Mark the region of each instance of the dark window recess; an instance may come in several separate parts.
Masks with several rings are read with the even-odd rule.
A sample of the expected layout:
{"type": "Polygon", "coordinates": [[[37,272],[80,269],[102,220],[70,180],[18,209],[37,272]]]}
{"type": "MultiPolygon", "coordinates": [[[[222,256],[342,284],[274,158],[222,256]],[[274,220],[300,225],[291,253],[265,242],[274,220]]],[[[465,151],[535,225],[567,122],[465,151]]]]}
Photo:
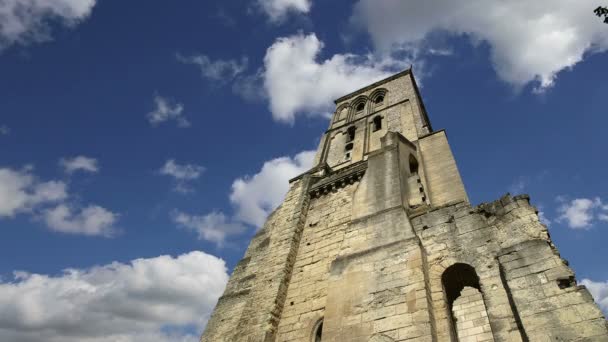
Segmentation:
{"type": "Polygon", "coordinates": [[[322,340],[323,320],[317,325],[314,335],[314,342],[321,342],[322,340]]]}
{"type": "Polygon", "coordinates": [[[411,154],[409,158],[410,170],[410,174],[413,175],[418,174],[418,170],[419,166],[417,161],[415,157],[412,155],[411,154]]]}
{"type": "Polygon", "coordinates": [[[376,116],[373,120],[373,130],[374,132],[380,130],[382,127],[382,118],[380,116],[376,116]]]}
{"type": "Polygon", "coordinates": [[[557,279],[558,288],[563,289],[571,287],[576,286],[576,282],[574,276],[568,276],[570,277],[566,277],[557,279]]]}
{"type": "Polygon", "coordinates": [[[349,143],[345,145],[345,151],[351,151],[353,148],[353,143],[349,143]]]}
{"type": "Polygon", "coordinates": [[[376,97],[374,101],[376,105],[377,104],[382,104],[384,101],[384,96],[382,95],[380,95],[376,97]]]}
{"type": "Polygon", "coordinates": [[[358,112],[363,111],[365,107],[365,104],[363,103],[361,103],[357,105],[356,110],[358,112]]]}
{"type": "Polygon", "coordinates": [[[351,142],[354,141],[355,137],[355,133],[356,129],[354,126],[352,126],[348,128],[347,133],[347,142],[351,142]]]}

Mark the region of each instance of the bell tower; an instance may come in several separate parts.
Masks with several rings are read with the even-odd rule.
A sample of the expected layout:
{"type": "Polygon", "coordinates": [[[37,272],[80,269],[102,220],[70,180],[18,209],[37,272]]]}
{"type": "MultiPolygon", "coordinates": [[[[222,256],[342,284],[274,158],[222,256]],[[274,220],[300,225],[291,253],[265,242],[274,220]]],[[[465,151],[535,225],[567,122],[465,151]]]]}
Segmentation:
{"type": "Polygon", "coordinates": [[[282,203],[253,238],[242,260],[237,264],[201,338],[201,342],[232,341],[262,342],[281,341],[314,342],[473,341],[608,341],[607,322],[586,289],[576,283],[573,272],[560,256],[526,195],[512,197],[508,194],[493,202],[471,207],[444,129],[433,130],[411,70],[407,70],[335,100],[336,110],[318,148],[312,169],[290,181],[290,189],[282,203]]]}

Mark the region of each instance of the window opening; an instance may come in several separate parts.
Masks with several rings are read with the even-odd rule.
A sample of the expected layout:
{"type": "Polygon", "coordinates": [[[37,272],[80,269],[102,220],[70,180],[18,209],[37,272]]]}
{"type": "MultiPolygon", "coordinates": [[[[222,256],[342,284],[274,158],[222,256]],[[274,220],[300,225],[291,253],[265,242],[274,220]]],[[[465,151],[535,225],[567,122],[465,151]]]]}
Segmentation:
{"type": "MultiPolygon", "coordinates": [[[[445,270],[442,275],[442,283],[447,304],[448,316],[450,319],[450,328],[453,341],[464,341],[463,336],[466,336],[466,323],[476,318],[466,317],[460,304],[471,302],[473,309],[465,309],[478,313],[482,312],[479,324],[483,327],[484,331],[492,331],[487,317],[487,313],[478,275],[473,267],[467,264],[461,263],[456,263],[445,270]]],[[[488,341],[494,341],[493,336],[488,341]]]]}
{"type": "Polygon", "coordinates": [[[374,132],[380,130],[382,127],[382,118],[380,116],[376,116],[373,120],[373,130],[374,132]]]}
{"type": "Polygon", "coordinates": [[[352,126],[348,128],[347,133],[347,142],[351,142],[354,141],[355,137],[355,133],[356,129],[354,126],[352,126]]]}
{"type": "Polygon", "coordinates": [[[358,112],[363,111],[365,107],[365,104],[363,103],[361,103],[357,105],[356,110],[358,112]]]}
{"type": "Polygon", "coordinates": [[[410,173],[411,175],[415,175],[419,173],[418,172],[419,165],[416,159],[413,155],[410,154],[409,160],[410,168],[410,173]]]}
{"type": "Polygon", "coordinates": [[[380,95],[376,97],[374,102],[376,103],[374,104],[382,104],[384,100],[384,96],[382,95],[380,95]]]}
{"type": "Polygon", "coordinates": [[[323,321],[324,320],[320,320],[317,324],[313,335],[313,342],[321,342],[322,340],[323,321]]]}

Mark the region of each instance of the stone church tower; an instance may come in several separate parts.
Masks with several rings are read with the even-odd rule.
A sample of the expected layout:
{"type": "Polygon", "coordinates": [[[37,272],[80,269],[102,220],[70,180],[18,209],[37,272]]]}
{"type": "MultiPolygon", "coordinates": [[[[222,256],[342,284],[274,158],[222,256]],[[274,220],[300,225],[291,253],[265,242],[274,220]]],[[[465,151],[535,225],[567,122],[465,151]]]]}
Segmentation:
{"type": "Polygon", "coordinates": [[[244,258],[236,265],[224,294],[220,299],[202,337],[203,342],[235,341],[258,342],[291,341],[303,342],[480,341],[608,341],[607,322],[584,286],[577,285],[572,271],[560,256],[527,196],[506,196],[494,202],[471,207],[444,130],[433,130],[410,69],[337,99],[335,114],[319,145],[313,169],[289,181],[290,189],[283,202],[268,218],[264,226],[252,240],[244,258]]]}

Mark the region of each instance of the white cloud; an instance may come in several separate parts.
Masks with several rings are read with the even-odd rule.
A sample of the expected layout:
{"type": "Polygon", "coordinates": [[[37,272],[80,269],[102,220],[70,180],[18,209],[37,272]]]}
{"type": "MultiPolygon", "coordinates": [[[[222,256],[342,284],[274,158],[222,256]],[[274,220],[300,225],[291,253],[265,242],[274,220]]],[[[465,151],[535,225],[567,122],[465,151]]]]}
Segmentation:
{"type": "Polygon", "coordinates": [[[166,121],[172,120],[176,121],[178,126],[183,128],[188,127],[192,124],[182,115],[184,108],[181,103],[177,103],[173,104],[170,100],[160,96],[156,95],[154,99],[155,105],[155,109],[147,114],[148,121],[153,125],[157,125],[166,121]]]}
{"type": "Polygon", "coordinates": [[[37,179],[31,172],[31,168],[26,168],[22,170],[15,170],[8,168],[0,168],[0,217],[12,217],[19,213],[31,211],[38,206],[56,202],[67,198],[67,185],[60,181],[53,181],[43,182],[37,179]]]}
{"type": "Polygon", "coordinates": [[[96,159],[84,156],[80,155],[82,156],[77,156],[73,158],[63,158],[60,160],[60,164],[64,169],[65,172],[69,174],[79,170],[87,172],[95,173],[99,171],[98,161],[96,159]]]}
{"type": "Polygon", "coordinates": [[[51,230],[64,233],[89,235],[112,236],[116,231],[114,225],[118,218],[118,214],[113,213],[97,205],[90,205],[84,208],[70,203],[66,183],[59,181],[42,181],[32,174],[32,167],[27,167],[21,170],[15,170],[7,168],[0,168],[0,218],[11,218],[20,213],[28,213],[37,219],[41,219],[51,230]]]}
{"type": "Polygon", "coordinates": [[[0,128],[0,135],[9,135],[10,133],[10,129],[9,127],[5,125],[1,125],[0,128]]]}
{"type": "Polygon", "coordinates": [[[180,54],[177,54],[178,61],[187,64],[192,64],[198,66],[202,77],[210,80],[222,82],[228,81],[233,79],[238,75],[242,73],[247,69],[248,61],[247,57],[243,57],[240,62],[236,60],[218,60],[212,61],[208,56],[204,55],[184,56],[180,54]]]}
{"type": "Polygon", "coordinates": [[[172,159],[168,159],[160,170],[160,174],[171,176],[176,179],[181,180],[191,180],[198,179],[205,168],[201,166],[193,164],[185,164],[181,165],[177,163],[172,159]]]}
{"type": "Polygon", "coordinates": [[[324,44],[313,34],[306,35],[298,34],[293,36],[280,38],[267,50],[264,60],[264,86],[270,102],[270,109],[275,120],[292,123],[297,113],[306,113],[316,115],[325,115],[332,110],[332,100],[388,76],[398,68],[404,69],[408,61],[397,62],[389,58],[378,60],[371,56],[360,56],[349,54],[337,54],[326,60],[318,61],[319,56],[324,44]]]}
{"type": "Polygon", "coordinates": [[[90,14],[97,0],[4,0],[0,2],[0,50],[8,46],[16,43],[21,44],[44,41],[51,39],[50,34],[51,23],[59,23],[68,27],[73,26],[86,19],[90,14]]]}
{"type": "Polygon", "coordinates": [[[263,224],[268,214],[280,204],[289,188],[289,179],[294,177],[307,171],[312,167],[315,151],[303,151],[292,158],[288,157],[281,157],[265,162],[260,172],[252,176],[246,176],[235,180],[232,185],[232,191],[230,195],[230,199],[236,210],[236,217],[243,222],[260,228],[263,224]]]}
{"type": "Polygon", "coordinates": [[[200,240],[204,240],[212,242],[216,244],[220,247],[224,245],[226,238],[231,235],[236,235],[242,233],[246,228],[243,224],[226,217],[223,213],[215,211],[209,214],[200,216],[192,215],[178,211],[176,211],[172,214],[174,222],[192,231],[197,233],[200,240]]]}
{"type": "Polygon", "coordinates": [[[202,173],[206,169],[202,166],[193,164],[185,164],[181,165],[177,163],[172,159],[168,159],[165,163],[161,169],[159,170],[160,174],[170,176],[174,179],[176,183],[174,187],[175,191],[183,193],[188,193],[193,191],[188,182],[194,180],[198,179],[202,173]]]}
{"type": "Polygon", "coordinates": [[[582,60],[586,54],[608,50],[608,37],[605,30],[605,24],[593,19],[592,9],[598,6],[593,0],[572,1],[568,0],[544,0],[536,1],[516,0],[512,1],[458,0],[454,1],[444,0],[416,1],[390,0],[359,0],[355,6],[353,21],[366,29],[369,33],[377,49],[384,52],[399,49],[414,49],[423,47],[431,41],[430,35],[439,32],[446,32],[452,35],[467,35],[473,44],[483,46],[478,42],[485,42],[489,45],[492,62],[499,77],[518,88],[534,81],[538,91],[553,85],[558,72],[572,67],[582,60]]]}
{"type": "Polygon", "coordinates": [[[44,220],[48,227],[55,231],[71,234],[76,234],[92,236],[100,236],[111,237],[118,231],[114,226],[118,218],[118,215],[102,207],[95,205],[91,205],[82,209],[78,212],[74,212],[74,209],[65,204],[60,204],[54,208],[45,210],[43,214],[44,220]]]}
{"type": "Polygon", "coordinates": [[[562,203],[557,210],[559,214],[557,221],[561,222],[565,220],[569,227],[575,229],[587,229],[591,227],[595,219],[604,220],[605,215],[608,214],[608,206],[603,206],[600,198],[596,197],[591,199],[587,198],[578,198],[570,201],[566,201],[563,196],[558,198],[558,201],[562,203]]]}
{"type": "Polygon", "coordinates": [[[604,282],[595,282],[589,279],[583,279],[581,282],[582,285],[585,285],[605,315],[608,316],[608,281],[604,282]]]}
{"type": "Polygon", "coordinates": [[[289,13],[307,13],[311,10],[312,0],[257,0],[257,2],[262,11],[266,13],[266,14],[272,22],[280,22],[284,21],[289,13]]]}
{"type": "Polygon", "coordinates": [[[217,300],[222,293],[228,278],[225,261],[197,250],[177,257],[163,256],[146,259],[136,259],[127,264],[118,262],[86,269],[68,269],[58,276],[15,272],[15,280],[0,283],[0,340],[28,342],[46,341],[54,342],[142,342],[197,341],[199,333],[204,327],[217,300]]]}
{"type": "Polygon", "coordinates": [[[205,215],[192,215],[175,210],[172,214],[172,219],[180,225],[198,234],[199,239],[210,241],[222,247],[228,237],[242,233],[246,230],[246,225],[251,225],[261,229],[266,218],[281,202],[289,189],[289,180],[309,170],[312,166],[315,151],[304,151],[299,153],[294,157],[281,157],[265,162],[261,170],[253,176],[245,176],[237,179],[233,182],[230,198],[235,214],[231,217],[217,210],[205,215]]]}

